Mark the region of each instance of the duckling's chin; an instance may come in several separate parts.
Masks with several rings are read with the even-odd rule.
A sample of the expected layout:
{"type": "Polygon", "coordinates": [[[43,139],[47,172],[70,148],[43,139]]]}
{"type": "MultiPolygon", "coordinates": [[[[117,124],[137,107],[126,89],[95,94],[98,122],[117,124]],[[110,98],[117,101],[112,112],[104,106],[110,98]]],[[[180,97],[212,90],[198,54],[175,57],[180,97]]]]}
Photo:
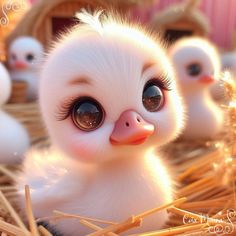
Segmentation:
{"type": "MultiPolygon", "coordinates": [[[[156,149],[156,145],[151,145],[147,141],[143,143],[138,145],[120,145],[118,146],[110,144],[109,147],[104,147],[104,149],[99,149],[99,150],[91,148],[85,148],[78,146],[76,148],[67,150],[62,150],[63,153],[73,160],[87,164],[100,164],[104,163],[115,162],[118,160],[130,159],[143,158],[150,150],[154,150],[156,149]]],[[[59,147],[55,147],[59,150],[61,150],[61,148],[59,147]]]]}

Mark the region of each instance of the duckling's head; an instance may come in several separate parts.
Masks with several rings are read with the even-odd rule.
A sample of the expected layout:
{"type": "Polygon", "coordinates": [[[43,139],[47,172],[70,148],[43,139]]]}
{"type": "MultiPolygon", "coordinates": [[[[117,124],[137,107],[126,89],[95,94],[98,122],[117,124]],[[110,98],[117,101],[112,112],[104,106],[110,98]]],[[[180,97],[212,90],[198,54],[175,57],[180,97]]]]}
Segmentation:
{"type": "Polygon", "coordinates": [[[42,45],[39,41],[32,37],[27,36],[23,36],[15,39],[10,46],[9,51],[9,55],[8,62],[11,69],[11,70],[18,71],[38,70],[40,64],[42,60],[44,51],[42,45]]]}
{"type": "Polygon", "coordinates": [[[40,103],[43,117],[53,143],[67,155],[84,161],[99,162],[125,157],[138,156],[170,141],[178,135],[183,125],[183,107],[173,71],[162,45],[158,39],[152,37],[140,27],[132,25],[122,19],[96,12],[93,16],[86,12],[79,12],[78,16],[80,23],[72,29],[55,44],[46,61],[40,82],[40,103]]]}

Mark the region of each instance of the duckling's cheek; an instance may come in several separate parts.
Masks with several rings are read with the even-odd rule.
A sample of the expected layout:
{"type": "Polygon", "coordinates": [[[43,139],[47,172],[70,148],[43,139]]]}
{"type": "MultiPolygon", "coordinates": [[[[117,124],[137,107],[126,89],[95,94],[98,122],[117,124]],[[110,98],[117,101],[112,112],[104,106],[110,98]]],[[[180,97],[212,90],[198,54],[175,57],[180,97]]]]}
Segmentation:
{"type": "Polygon", "coordinates": [[[93,159],[91,157],[94,153],[93,148],[90,146],[89,148],[88,146],[81,143],[76,143],[71,145],[71,150],[72,152],[74,157],[78,158],[82,161],[89,161],[93,159]]]}
{"type": "Polygon", "coordinates": [[[75,143],[71,142],[73,143],[70,143],[70,147],[69,147],[71,154],[74,158],[79,159],[81,161],[88,162],[93,161],[93,157],[95,157],[96,153],[94,152],[96,152],[91,145],[89,147],[83,143],[74,142],[75,143]]]}

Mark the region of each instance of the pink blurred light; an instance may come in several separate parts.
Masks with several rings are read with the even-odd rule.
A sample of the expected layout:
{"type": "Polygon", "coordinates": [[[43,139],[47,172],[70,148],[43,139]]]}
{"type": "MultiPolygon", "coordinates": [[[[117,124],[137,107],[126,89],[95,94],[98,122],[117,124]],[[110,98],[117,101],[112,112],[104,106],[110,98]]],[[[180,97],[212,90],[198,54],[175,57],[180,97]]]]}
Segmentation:
{"type": "MultiPolygon", "coordinates": [[[[236,31],[236,0],[224,0],[226,1],[218,0],[202,0],[200,5],[200,9],[208,18],[210,22],[211,28],[210,39],[214,42],[220,47],[226,49],[230,49],[232,45],[231,46],[233,35],[236,31]]],[[[164,9],[172,4],[177,3],[183,2],[183,0],[159,0],[148,10],[144,12],[138,9],[133,12],[137,19],[138,13],[141,18],[141,22],[146,22],[150,19],[152,15],[164,9]]]]}
{"type": "MultiPolygon", "coordinates": [[[[200,8],[204,14],[208,17],[211,25],[210,39],[217,44],[220,48],[230,49],[233,35],[236,31],[236,0],[224,0],[226,1],[218,0],[202,0],[201,5],[200,3],[200,8]]],[[[177,3],[183,2],[183,0],[156,0],[155,4],[149,8],[144,7],[134,9],[133,16],[143,22],[148,22],[152,15],[164,9],[172,4],[177,3]]],[[[28,0],[31,4],[35,3],[40,0],[28,0]]]]}

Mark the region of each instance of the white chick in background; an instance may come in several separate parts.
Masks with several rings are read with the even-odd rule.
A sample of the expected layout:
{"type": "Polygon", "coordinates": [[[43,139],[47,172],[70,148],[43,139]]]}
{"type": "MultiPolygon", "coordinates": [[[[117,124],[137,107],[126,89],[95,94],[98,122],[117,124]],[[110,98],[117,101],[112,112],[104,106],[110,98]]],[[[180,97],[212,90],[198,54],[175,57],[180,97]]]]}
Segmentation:
{"type": "Polygon", "coordinates": [[[214,138],[218,133],[222,131],[224,119],[224,115],[218,104],[213,101],[210,90],[212,85],[218,81],[220,72],[220,68],[217,51],[215,49],[209,42],[204,39],[196,38],[181,39],[175,44],[174,44],[170,50],[170,56],[173,62],[176,71],[177,77],[182,89],[183,98],[187,106],[187,123],[182,136],[187,139],[207,139],[214,138]]]}
{"type": "Polygon", "coordinates": [[[42,45],[39,41],[34,38],[30,37],[19,37],[14,40],[10,46],[9,51],[9,57],[8,61],[10,68],[10,73],[12,80],[19,81],[25,81],[28,87],[27,94],[27,99],[30,101],[37,99],[38,94],[39,72],[40,74],[41,65],[43,58],[43,54],[44,54],[42,45]]]}
{"type": "MultiPolygon", "coordinates": [[[[19,163],[22,161],[24,154],[28,149],[30,144],[29,139],[27,132],[22,125],[13,118],[7,114],[1,109],[0,110],[0,164],[14,164],[19,163]]],[[[0,64],[0,107],[2,107],[7,101],[11,93],[11,81],[8,72],[2,64],[0,64]]]]}
{"type": "MultiPolygon", "coordinates": [[[[22,201],[18,204],[24,205],[24,185],[28,184],[32,191],[32,201],[35,217],[42,217],[51,215],[54,210],[117,222],[121,221],[131,216],[172,201],[173,197],[173,188],[170,174],[167,170],[167,165],[162,162],[162,156],[156,153],[156,148],[161,146],[173,140],[180,132],[183,126],[183,107],[172,68],[160,42],[140,28],[110,16],[106,16],[97,11],[94,16],[82,11],[78,16],[80,24],[74,28],[58,42],[49,54],[42,72],[39,98],[42,114],[52,142],[52,149],[44,151],[31,150],[24,163],[24,170],[19,178],[18,189],[22,201]]],[[[55,228],[63,235],[77,236],[86,234],[93,231],[73,220],[53,222],[55,228]]],[[[162,211],[146,219],[138,232],[161,228],[167,219],[167,213],[162,211]]]]}
{"type": "Polygon", "coordinates": [[[229,53],[224,53],[221,57],[221,61],[223,70],[228,71],[232,74],[233,78],[236,79],[236,52],[227,52],[229,53]]]}

